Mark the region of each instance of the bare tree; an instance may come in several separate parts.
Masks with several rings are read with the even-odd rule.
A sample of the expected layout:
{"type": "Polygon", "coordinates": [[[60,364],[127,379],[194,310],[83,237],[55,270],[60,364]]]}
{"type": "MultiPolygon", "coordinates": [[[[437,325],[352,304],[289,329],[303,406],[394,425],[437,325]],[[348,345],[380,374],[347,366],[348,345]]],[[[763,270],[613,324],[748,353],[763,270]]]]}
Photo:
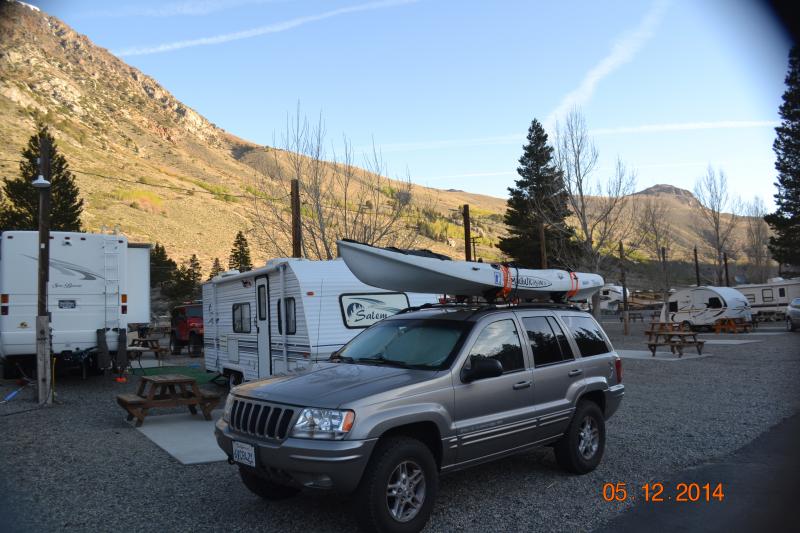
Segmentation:
{"type": "Polygon", "coordinates": [[[717,174],[709,164],[706,174],[697,180],[694,189],[694,194],[699,204],[699,214],[701,225],[700,234],[711,251],[712,255],[712,261],[715,267],[715,282],[719,285],[723,285],[723,254],[732,252],[731,235],[735,227],[737,220],[736,212],[740,210],[740,201],[728,194],[727,178],[721,169],[717,174]]]}
{"type": "Polygon", "coordinates": [[[430,207],[431,198],[415,198],[409,176],[393,180],[386,176],[386,166],[379,152],[373,146],[372,153],[364,159],[364,169],[357,168],[351,143],[344,137],[340,152],[332,148],[330,160],[325,149],[326,130],[321,115],[313,125],[301,116],[299,106],[296,115],[288,118],[282,141],[284,150],[268,150],[269,163],[263,163],[254,179],[253,202],[254,228],[261,245],[271,255],[286,256],[291,249],[291,214],[288,200],[292,179],[298,179],[301,194],[302,252],[305,257],[315,259],[332,259],[336,254],[336,240],[346,238],[374,245],[407,247],[413,245],[418,235],[417,229],[423,206],[430,207]]]}
{"type": "Polygon", "coordinates": [[[767,210],[761,197],[755,196],[752,201],[744,205],[744,213],[746,217],[746,233],[745,252],[749,259],[751,282],[761,283],[765,282],[769,274],[770,253],[767,246],[769,241],[769,228],[764,220],[767,210]]]}
{"type": "Polygon", "coordinates": [[[662,257],[662,248],[666,251],[671,246],[673,229],[670,220],[670,210],[665,204],[652,197],[648,197],[643,203],[639,212],[637,227],[641,242],[641,246],[656,263],[660,265],[661,275],[664,280],[664,290],[668,290],[666,261],[662,257]]]}
{"type": "Polygon", "coordinates": [[[635,175],[618,159],[611,175],[604,179],[597,177],[598,152],[588,133],[584,117],[578,109],[573,109],[566,117],[564,125],[556,126],[556,163],[563,174],[568,206],[575,220],[579,257],[574,260],[575,266],[595,272],[600,272],[608,258],[612,257],[620,240],[627,240],[635,229],[634,207],[629,195],[635,191],[635,175]]]}

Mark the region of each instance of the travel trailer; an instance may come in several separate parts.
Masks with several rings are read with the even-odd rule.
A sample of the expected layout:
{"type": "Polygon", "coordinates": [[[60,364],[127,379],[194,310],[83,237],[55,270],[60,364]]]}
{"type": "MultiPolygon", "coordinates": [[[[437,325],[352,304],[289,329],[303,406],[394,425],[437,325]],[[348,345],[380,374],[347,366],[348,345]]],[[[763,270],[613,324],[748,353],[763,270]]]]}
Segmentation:
{"type": "Polygon", "coordinates": [[[718,320],[725,318],[742,319],[748,322],[752,321],[751,310],[749,303],[743,294],[734,288],[726,287],[701,286],[676,291],[670,295],[668,303],[663,306],[661,320],[688,324],[691,328],[710,327],[718,320]]]}
{"type": "Polygon", "coordinates": [[[302,369],[314,362],[328,357],[366,327],[405,308],[439,301],[437,295],[386,291],[359,282],[341,259],[322,261],[283,258],[269,261],[266,266],[247,272],[230,271],[219,275],[203,285],[204,352],[206,369],[223,375],[233,384],[302,369]]]}
{"type": "MultiPolygon", "coordinates": [[[[609,284],[605,284],[600,290],[600,307],[601,311],[617,312],[619,309],[623,301],[623,287],[619,285],[609,284]]],[[[630,291],[626,290],[628,298],[630,299],[630,291]]]]}
{"type": "MultiPolygon", "coordinates": [[[[67,358],[72,354],[98,345],[98,330],[104,331],[109,352],[116,352],[120,330],[125,330],[129,323],[148,323],[150,319],[150,295],[149,244],[132,244],[123,235],[68,232],[51,232],[48,292],[48,309],[51,314],[52,342],[53,354],[67,358]]],[[[37,311],[38,269],[38,231],[5,231],[0,236],[0,350],[5,375],[10,376],[19,366],[28,371],[33,367],[36,350],[35,327],[37,311]]]]}
{"type": "Polygon", "coordinates": [[[752,284],[740,285],[736,287],[747,299],[757,318],[761,320],[784,320],[787,306],[793,299],[800,298],[800,278],[787,279],[779,278],[773,278],[764,284],[752,284]]]}

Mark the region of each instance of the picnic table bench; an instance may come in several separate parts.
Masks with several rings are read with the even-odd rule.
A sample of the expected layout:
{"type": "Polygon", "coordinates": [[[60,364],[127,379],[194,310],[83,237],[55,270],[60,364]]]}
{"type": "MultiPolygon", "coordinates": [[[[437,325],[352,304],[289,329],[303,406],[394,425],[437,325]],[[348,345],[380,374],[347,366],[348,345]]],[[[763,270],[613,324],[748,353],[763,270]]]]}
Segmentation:
{"type": "Polygon", "coordinates": [[[683,348],[693,346],[697,349],[698,355],[702,355],[702,350],[706,341],[698,340],[697,333],[683,328],[680,323],[664,322],[653,322],[645,332],[648,337],[647,344],[654,358],[657,346],[668,346],[673,354],[677,353],[680,358],[683,354],[683,348]]]}
{"type": "Polygon", "coordinates": [[[141,368],[141,356],[147,352],[152,352],[158,361],[160,365],[164,357],[168,355],[170,349],[160,346],[159,338],[133,338],[130,345],[126,349],[129,355],[129,359],[134,359],[138,361],[141,368]]]}
{"type": "Polygon", "coordinates": [[[185,404],[193,415],[197,413],[197,407],[200,407],[205,420],[211,420],[211,412],[220,401],[220,394],[200,389],[195,379],[181,374],[167,374],[163,375],[142,376],[135,394],[121,394],[117,396],[117,403],[127,411],[127,420],[130,421],[136,418],[136,428],[141,426],[150,409],[160,407],[177,407],[185,404]]]}
{"type": "Polygon", "coordinates": [[[722,332],[731,333],[750,332],[753,326],[752,323],[746,321],[740,318],[726,318],[716,320],[713,326],[715,333],[718,334],[722,332]]]}

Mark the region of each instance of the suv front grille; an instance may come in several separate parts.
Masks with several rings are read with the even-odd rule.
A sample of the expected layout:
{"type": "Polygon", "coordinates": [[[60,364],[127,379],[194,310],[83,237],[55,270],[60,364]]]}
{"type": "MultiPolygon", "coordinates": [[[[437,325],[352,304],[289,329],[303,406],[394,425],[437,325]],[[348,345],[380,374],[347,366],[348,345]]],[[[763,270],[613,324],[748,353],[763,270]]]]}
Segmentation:
{"type": "Polygon", "coordinates": [[[258,401],[236,398],[230,415],[230,426],[233,431],[258,437],[282,440],[286,438],[291,420],[294,414],[294,410],[258,401]]]}

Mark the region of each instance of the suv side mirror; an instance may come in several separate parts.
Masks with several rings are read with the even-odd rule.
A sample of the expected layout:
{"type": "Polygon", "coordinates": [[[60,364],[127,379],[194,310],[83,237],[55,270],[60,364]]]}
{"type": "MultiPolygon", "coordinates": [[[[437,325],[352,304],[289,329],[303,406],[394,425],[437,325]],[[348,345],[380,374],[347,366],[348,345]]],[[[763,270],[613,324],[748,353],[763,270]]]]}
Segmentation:
{"type": "Polygon", "coordinates": [[[471,368],[468,369],[464,368],[461,372],[461,378],[462,382],[468,383],[476,380],[497,377],[503,374],[503,369],[502,365],[498,360],[484,357],[473,357],[471,360],[471,368]]]}

